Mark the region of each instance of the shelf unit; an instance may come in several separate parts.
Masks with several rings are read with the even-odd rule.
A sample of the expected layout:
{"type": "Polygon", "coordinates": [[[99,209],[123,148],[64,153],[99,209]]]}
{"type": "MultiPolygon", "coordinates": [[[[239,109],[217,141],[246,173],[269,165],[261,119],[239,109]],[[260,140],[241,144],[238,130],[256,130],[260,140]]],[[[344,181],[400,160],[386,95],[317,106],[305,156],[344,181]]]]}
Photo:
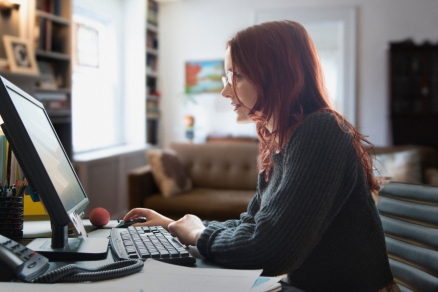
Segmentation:
{"type": "MultiPolygon", "coordinates": [[[[6,69],[0,69],[0,74],[23,90],[43,103],[65,150],[71,159],[72,155],[71,101],[72,65],[72,51],[71,47],[72,33],[72,0],[28,0],[25,13],[26,21],[17,17],[9,19],[8,27],[0,27],[0,31],[4,34],[11,34],[9,27],[18,27],[20,22],[26,25],[26,32],[23,36],[32,42],[39,71],[39,75],[30,75],[12,72],[6,69]]],[[[19,36],[17,32],[11,35],[19,36]]]]}
{"type": "Polygon", "coordinates": [[[415,144],[438,147],[438,134],[435,130],[438,126],[438,44],[425,43],[420,45],[414,44],[411,40],[400,42],[394,42],[390,44],[390,104],[392,133],[394,145],[415,144]]]}
{"type": "Polygon", "coordinates": [[[158,39],[159,41],[158,32],[158,23],[157,19],[158,15],[158,4],[153,0],[147,0],[146,27],[146,131],[147,143],[154,145],[158,145],[158,133],[160,118],[160,112],[159,107],[160,95],[158,87],[158,66],[159,62],[158,39]]]}
{"type": "Polygon", "coordinates": [[[72,65],[72,0],[31,0],[29,4],[31,8],[29,12],[30,25],[29,29],[30,37],[34,44],[35,54],[41,76],[44,78],[34,83],[33,96],[43,103],[55,129],[68,155],[72,160],[72,134],[71,111],[72,65]]]}

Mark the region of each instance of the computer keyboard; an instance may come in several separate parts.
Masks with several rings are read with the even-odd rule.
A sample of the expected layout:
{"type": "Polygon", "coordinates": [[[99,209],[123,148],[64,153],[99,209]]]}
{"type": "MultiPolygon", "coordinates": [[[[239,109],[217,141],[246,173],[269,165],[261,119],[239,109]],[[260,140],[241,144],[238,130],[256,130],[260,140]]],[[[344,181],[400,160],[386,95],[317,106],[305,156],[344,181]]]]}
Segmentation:
{"type": "Polygon", "coordinates": [[[127,228],[112,228],[109,241],[112,253],[119,259],[139,259],[146,260],[147,258],[151,258],[165,262],[171,263],[188,265],[196,263],[196,259],[190,255],[188,251],[166,230],[159,226],[147,226],[135,227],[131,226],[127,228]]]}

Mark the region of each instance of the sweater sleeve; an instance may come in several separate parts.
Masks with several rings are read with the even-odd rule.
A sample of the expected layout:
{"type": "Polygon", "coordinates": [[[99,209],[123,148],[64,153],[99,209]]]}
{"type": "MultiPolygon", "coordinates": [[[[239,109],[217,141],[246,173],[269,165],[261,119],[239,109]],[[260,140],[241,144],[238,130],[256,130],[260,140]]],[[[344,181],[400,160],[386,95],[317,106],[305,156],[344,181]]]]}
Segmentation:
{"type": "Polygon", "coordinates": [[[206,220],[202,221],[205,227],[216,225],[214,226],[220,226],[228,228],[237,227],[244,222],[248,223],[249,222],[255,223],[254,222],[254,217],[255,215],[258,211],[260,207],[260,203],[259,193],[257,192],[253,198],[251,200],[249,204],[246,212],[241,213],[240,218],[241,219],[237,220],[233,219],[222,222],[214,221],[208,221],[206,220]]]}
{"type": "Polygon", "coordinates": [[[268,200],[254,217],[254,221],[242,222],[237,226],[217,225],[208,225],[197,240],[197,248],[203,256],[231,268],[255,269],[262,268],[265,275],[278,275],[291,272],[300,266],[321,238],[347,199],[355,180],[358,160],[356,152],[352,144],[351,134],[341,130],[333,116],[326,113],[319,113],[308,116],[293,134],[286,149],[282,149],[283,161],[282,177],[272,194],[262,194],[270,196],[268,200]]]}

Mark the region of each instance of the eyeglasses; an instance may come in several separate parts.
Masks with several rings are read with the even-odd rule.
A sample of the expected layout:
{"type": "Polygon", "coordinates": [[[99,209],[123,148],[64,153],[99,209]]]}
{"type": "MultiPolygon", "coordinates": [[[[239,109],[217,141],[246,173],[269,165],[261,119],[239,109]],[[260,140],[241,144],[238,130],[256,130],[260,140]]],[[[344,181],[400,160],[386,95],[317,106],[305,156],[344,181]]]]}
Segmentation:
{"type": "Polygon", "coordinates": [[[227,84],[232,87],[233,83],[233,72],[231,71],[227,71],[225,76],[222,77],[222,81],[224,86],[224,88],[227,84]]]}

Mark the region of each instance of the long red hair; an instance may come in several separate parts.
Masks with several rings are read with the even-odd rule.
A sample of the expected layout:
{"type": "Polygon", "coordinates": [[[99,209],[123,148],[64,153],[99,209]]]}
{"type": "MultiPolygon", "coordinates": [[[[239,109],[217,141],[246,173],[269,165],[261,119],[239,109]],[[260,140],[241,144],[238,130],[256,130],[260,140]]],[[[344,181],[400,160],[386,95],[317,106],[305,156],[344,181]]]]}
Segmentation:
{"type": "MultiPolygon", "coordinates": [[[[255,88],[258,95],[257,100],[249,115],[256,123],[257,132],[260,142],[259,146],[260,158],[260,173],[265,172],[265,177],[268,181],[273,167],[272,153],[279,152],[288,141],[295,128],[310,114],[319,111],[331,112],[336,118],[339,125],[344,124],[353,137],[353,144],[356,149],[367,178],[371,191],[379,191],[379,181],[373,176],[373,160],[369,152],[373,145],[361,134],[339,113],[332,106],[325,88],[323,75],[317,52],[312,40],[303,26],[296,22],[286,20],[282,21],[268,22],[252,26],[238,32],[227,44],[230,49],[233,71],[236,67],[255,88]],[[274,116],[273,127],[274,131],[270,132],[266,127],[267,122],[274,116]]],[[[233,90],[237,99],[237,91],[233,90]]]]}

